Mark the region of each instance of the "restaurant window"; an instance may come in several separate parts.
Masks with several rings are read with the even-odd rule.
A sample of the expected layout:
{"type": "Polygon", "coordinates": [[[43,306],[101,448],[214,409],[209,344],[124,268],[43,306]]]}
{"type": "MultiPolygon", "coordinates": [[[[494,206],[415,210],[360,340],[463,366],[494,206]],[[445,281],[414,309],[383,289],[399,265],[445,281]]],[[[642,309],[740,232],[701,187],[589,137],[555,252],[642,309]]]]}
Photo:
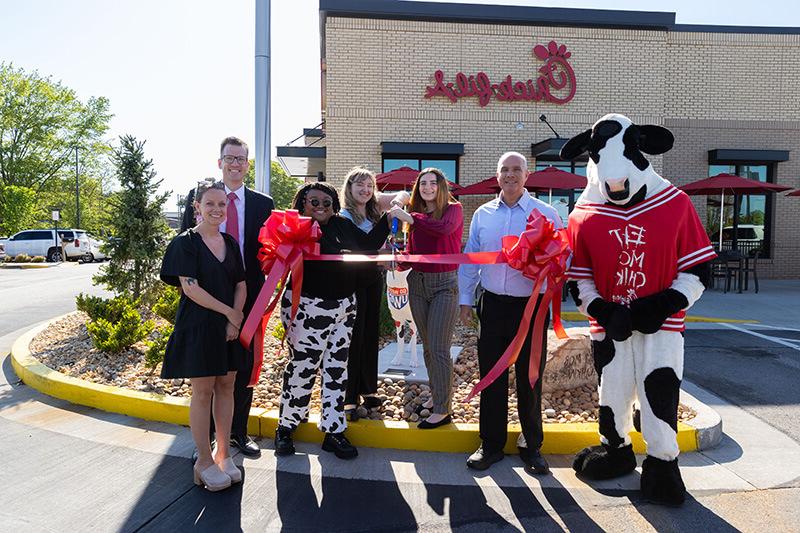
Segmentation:
{"type": "Polygon", "coordinates": [[[386,172],[406,166],[418,171],[427,168],[433,167],[441,170],[447,179],[455,183],[459,183],[458,167],[458,156],[437,156],[425,155],[424,157],[412,155],[385,154],[383,158],[382,168],[382,172],[386,172]]]}
{"type": "MultiPolygon", "coordinates": [[[[574,208],[575,202],[584,189],[554,189],[550,191],[536,192],[535,196],[539,199],[549,204],[557,210],[564,226],[567,226],[568,216],[574,208]]],[[[583,176],[586,176],[586,162],[544,161],[537,161],[534,171],[538,171],[543,170],[550,166],[556,167],[561,170],[583,176]]]]}
{"type": "MultiPolygon", "coordinates": [[[[726,193],[722,210],[722,250],[733,248],[735,203],[738,207],[738,220],[736,236],[737,248],[751,257],[758,253],[761,258],[770,257],[771,225],[771,215],[773,200],[771,195],[761,194],[730,195],[726,193]]],[[[772,182],[773,164],[710,164],[708,170],[709,177],[722,173],[726,173],[763,182],[772,182]]],[[[710,195],[706,197],[707,209],[706,230],[715,248],[719,248],[720,238],[720,203],[721,195],[710,195]]]]}

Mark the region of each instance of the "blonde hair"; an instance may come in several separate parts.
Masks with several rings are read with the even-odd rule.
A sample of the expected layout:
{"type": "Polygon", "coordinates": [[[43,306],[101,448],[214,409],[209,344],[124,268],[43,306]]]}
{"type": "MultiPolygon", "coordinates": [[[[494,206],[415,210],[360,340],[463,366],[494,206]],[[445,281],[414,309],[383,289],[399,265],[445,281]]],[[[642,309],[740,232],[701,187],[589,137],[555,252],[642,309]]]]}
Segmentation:
{"type": "Polygon", "coordinates": [[[365,217],[360,214],[357,207],[357,203],[352,193],[352,185],[368,179],[372,182],[373,188],[373,196],[368,201],[365,206],[366,218],[376,224],[382,216],[377,197],[377,185],[374,173],[363,167],[354,167],[348,173],[345,178],[341,195],[344,200],[344,208],[348,210],[352,217],[354,222],[358,225],[364,222],[365,217]]]}
{"type": "Polygon", "coordinates": [[[436,221],[441,219],[447,206],[453,203],[457,203],[456,199],[450,194],[448,182],[443,172],[439,169],[433,167],[424,169],[418,174],[413,187],[409,206],[411,212],[427,213],[426,203],[422,198],[419,189],[420,179],[427,174],[432,174],[436,175],[437,193],[435,200],[435,207],[432,216],[436,221]]]}

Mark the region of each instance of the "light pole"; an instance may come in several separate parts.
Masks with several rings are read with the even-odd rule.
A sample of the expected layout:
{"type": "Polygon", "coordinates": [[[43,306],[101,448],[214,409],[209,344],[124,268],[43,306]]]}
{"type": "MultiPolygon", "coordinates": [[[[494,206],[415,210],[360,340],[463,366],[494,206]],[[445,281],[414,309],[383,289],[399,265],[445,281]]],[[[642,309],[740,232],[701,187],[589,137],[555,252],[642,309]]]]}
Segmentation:
{"type": "Polygon", "coordinates": [[[79,162],[78,158],[79,156],[78,152],[79,148],[76,144],[75,149],[75,184],[76,206],[76,229],[79,229],[81,227],[80,220],[80,211],[79,188],[79,162]]]}

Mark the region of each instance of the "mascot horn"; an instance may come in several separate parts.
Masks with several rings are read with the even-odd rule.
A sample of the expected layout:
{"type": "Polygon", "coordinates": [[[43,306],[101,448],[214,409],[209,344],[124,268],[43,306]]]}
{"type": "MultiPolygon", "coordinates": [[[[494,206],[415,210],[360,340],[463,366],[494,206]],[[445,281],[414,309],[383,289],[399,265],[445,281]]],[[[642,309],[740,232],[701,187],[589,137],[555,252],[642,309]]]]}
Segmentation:
{"type": "Polygon", "coordinates": [[[638,421],[648,450],[642,466],[641,491],[647,500],[664,505],[680,505],[685,499],[685,489],[678,466],[677,415],[684,351],[683,335],[685,311],[701,296],[708,279],[710,262],[716,255],[689,197],[655,172],[644,154],[658,155],[672,149],[674,138],[669,130],[655,125],[637,125],[621,114],[606,114],[590,128],[569,140],[561,150],[561,159],[570,160],[588,151],[590,158],[587,168],[588,183],[569,218],[568,231],[574,255],[569,274],[575,281],[572,292],[580,311],[589,318],[594,362],[599,379],[599,426],[601,445],[582,449],[574,459],[573,467],[580,476],[590,479],[609,479],[633,472],[636,462],[629,435],[634,423],[633,404],[639,403],[638,421]]]}

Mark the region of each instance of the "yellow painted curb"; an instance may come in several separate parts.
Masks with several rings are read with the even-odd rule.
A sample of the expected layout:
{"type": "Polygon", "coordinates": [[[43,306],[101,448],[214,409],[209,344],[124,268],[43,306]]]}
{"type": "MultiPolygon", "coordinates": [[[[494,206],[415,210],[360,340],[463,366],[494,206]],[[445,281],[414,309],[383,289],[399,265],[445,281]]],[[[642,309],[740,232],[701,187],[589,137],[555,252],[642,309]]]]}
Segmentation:
{"type": "MultiPolygon", "coordinates": [[[[722,318],[687,315],[684,319],[685,322],[710,323],[759,323],[755,320],[722,318]]],[[[579,322],[586,321],[586,317],[578,311],[563,311],[561,314],[562,320],[579,322]]]]}
{"type": "MultiPolygon", "coordinates": [[[[144,419],[187,425],[189,420],[189,399],[136,391],[94,383],[64,375],[44,365],[30,354],[29,344],[36,335],[61,316],[26,332],[14,342],[11,353],[12,366],[20,379],[29,386],[45,394],[77,404],[144,419]]],[[[432,430],[419,430],[406,422],[361,420],[348,424],[347,437],[356,446],[426,451],[465,453],[474,451],[480,443],[478,424],[453,424],[432,430]]],[[[587,446],[599,444],[597,423],[577,423],[573,424],[545,424],[542,452],[548,454],[572,454],[587,446]]],[[[249,434],[273,438],[278,422],[278,411],[252,408],[248,420],[249,434]]],[[[300,425],[294,433],[295,440],[321,443],[323,434],[316,428],[320,415],[312,414],[307,422],[300,425]]],[[[698,449],[697,430],[689,425],[678,422],[678,442],[681,452],[692,451],[698,449]]],[[[509,425],[505,452],[517,454],[516,443],[520,430],[520,425],[509,425]]],[[[635,453],[644,453],[646,447],[639,432],[631,432],[635,453]]]]}
{"type": "Polygon", "coordinates": [[[0,265],[2,268],[13,269],[36,269],[49,268],[59,266],[58,264],[48,264],[30,263],[32,264],[23,263],[17,264],[12,263],[8,264],[4,264],[0,265]]]}

